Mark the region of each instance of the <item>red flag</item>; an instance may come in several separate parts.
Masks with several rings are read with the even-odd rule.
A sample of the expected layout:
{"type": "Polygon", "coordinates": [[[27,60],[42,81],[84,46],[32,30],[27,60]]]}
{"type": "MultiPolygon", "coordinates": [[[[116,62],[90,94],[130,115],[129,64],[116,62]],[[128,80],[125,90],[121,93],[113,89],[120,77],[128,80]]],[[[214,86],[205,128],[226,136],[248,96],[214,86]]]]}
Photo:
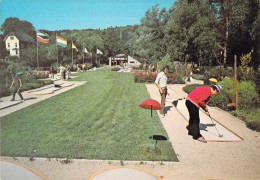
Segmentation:
{"type": "Polygon", "coordinates": [[[39,36],[37,36],[37,41],[41,42],[46,44],[49,43],[49,39],[45,39],[39,36]]]}

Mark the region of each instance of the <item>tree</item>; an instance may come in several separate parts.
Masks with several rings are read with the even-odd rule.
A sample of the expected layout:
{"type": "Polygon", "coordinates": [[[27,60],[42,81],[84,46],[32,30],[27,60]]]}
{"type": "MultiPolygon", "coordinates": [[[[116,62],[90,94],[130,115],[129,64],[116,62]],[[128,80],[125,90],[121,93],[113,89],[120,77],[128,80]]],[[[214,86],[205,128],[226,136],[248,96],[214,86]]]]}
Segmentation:
{"type": "Polygon", "coordinates": [[[228,58],[232,60],[235,54],[242,55],[242,53],[246,53],[250,52],[252,48],[257,48],[257,38],[259,35],[259,24],[257,28],[257,16],[259,16],[258,9],[258,4],[256,0],[238,0],[234,1],[216,0],[212,0],[211,3],[214,8],[215,8],[216,16],[218,19],[217,29],[218,35],[217,39],[219,40],[219,46],[224,52],[224,66],[234,61],[228,62],[228,58]],[[257,29],[258,31],[254,31],[257,29]]]}
{"type": "Polygon", "coordinates": [[[167,51],[173,60],[188,62],[186,61],[191,61],[200,64],[208,65],[212,63],[210,59],[214,58],[214,54],[216,37],[216,31],[214,25],[216,23],[216,19],[209,3],[205,0],[196,0],[190,1],[184,0],[180,0],[175,2],[174,6],[171,7],[169,11],[169,17],[165,27],[165,35],[164,42],[167,43],[167,51]]]}
{"type": "Polygon", "coordinates": [[[131,51],[133,51],[132,54],[136,54],[137,56],[142,58],[146,63],[151,64],[155,64],[157,61],[162,59],[165,55],[166,48],[164,43],[163,41],[164,33],[163,29],[166,22],[165,17],[166,13],[166,9],[162,9],[159,13],[158,3],[156,6],[151,9],[147,10],[146,13],[145,17],[141,19],[141,25],[137,27],[135,33],[130,33],[129,35],[132,39],[127,42],[129,47],[130,45],[131,47],[131,51]]]}
{"type": "Polygon", "coordinates": [[[7,50],[6,49],[5,44],[4,37],[1,33],[0,35],[0,59],[4,59],[9,55],[9,51],[7,50]]]}
{"type": "Polygon", "coordinates": [[[3,32],[4,37],[11,32],[21,32],[29,35],[33,37],[35,37],[35,29],[31,23],[27,21],[21,21],[17,18],[10,17],[9,19],[8,17],[2,25],[1,28],[1,32],[3,32]]]}

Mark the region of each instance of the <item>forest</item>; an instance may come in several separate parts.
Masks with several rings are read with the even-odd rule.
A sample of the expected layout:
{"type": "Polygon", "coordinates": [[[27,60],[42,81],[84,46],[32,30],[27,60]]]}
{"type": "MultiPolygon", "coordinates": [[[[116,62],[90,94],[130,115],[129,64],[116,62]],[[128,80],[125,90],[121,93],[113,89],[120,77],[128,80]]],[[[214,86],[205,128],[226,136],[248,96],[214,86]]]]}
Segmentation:
{"type": "MultiPolygon", "coordinates": [[[[104,29],[65,30],[51,31],[45,29],[37,30],[49,35],[49,44],[38,43],[38,54],[40,67],[47,67],[57,62],[57,53],[58,51],[59,62],[68,64],[72,62],[72,52],[73,54],[73,63],[92,63],[96,66],[100,65],[97,59],[103,64],[108,64],[108,58],[119,53],[125,53],[137,59],[142,63],[155,64],[163,59],[172,62],[176,61],[183,62],[192,62],[200,66],[233,66],[234,59],[234,55],[240,56],[252,52],[252,60],[249,65],[256,69],[259,64],[258,58],[259,52],[259,48],[260,16],[258,11],[259,3],[257,0],[237,0],[233,1],[215,0],[176,0],[169,10],[163,9],[159,9],[157,4],[146,11],[144,16],[140,20],[140,24],[124,26],[125,27],[111,27],[104,29]],[[56,35],[68,40],[68,44],[66,48],[60,47],[56,50],[56,35]],[[95,54],[97,48],[103,52],[103,56],[95,54]],[[91,53],[84,54],[82,50],[83,46],[91,53]],[[72,41],[78,50],[72,49],[72,41]]],[[[0,59],[6,59],[8,56],[3,39],[9,32],[22,32],[28,34],[36,39],[36,30],[32,23],[13,17],[5,19],[1,27],[0,44],[0,59]]],[[[22,61],[25,65],[33,68],[37,66],[36,58],[37,54],[36,42],[21,53],[20,62],[22,61]]],[[[14,57],[9,57],[9,59],[17,59],[14,57]]]]}

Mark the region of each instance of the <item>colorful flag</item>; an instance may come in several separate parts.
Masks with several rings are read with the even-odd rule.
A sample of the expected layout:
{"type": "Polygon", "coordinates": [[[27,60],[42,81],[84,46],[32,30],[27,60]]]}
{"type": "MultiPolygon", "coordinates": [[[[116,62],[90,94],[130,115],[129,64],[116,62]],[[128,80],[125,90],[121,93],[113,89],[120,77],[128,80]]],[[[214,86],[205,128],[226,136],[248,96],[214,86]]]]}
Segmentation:
{"type": "Polygon", "coordinates": [[[37,33],[37,41],[41,42],[46,44],[49,43],[49,38],[48,40],[49,36],[49,35],[44,33],[38,32],[37,33]]]}
{"type": "Polygon", "coordinates": [[[89,54],[88,50],[83,46],[83,52],[87,53],[88,54],[89,54]]]}
{"type": "Polygon", "coordinates": [[[60,46],[65,47],[67,46],[67,40],[61,37],[57,36],[56,37],[56,44],[60,46]]]}
{"type": "Polygon", "coordinates": [[[103,54],[103,52],[98,49],[97,48],[97,52],[95,53],[99,54],[103,54]]]}
{"type": "Polygon", "coordinates": [[[41,31],[37,31],[37,36],[42,36],[40,37],[45,36],[50,36],[48,34],[40,32],[41,31]]]}
{"type": "Polygon", "coordinates": [[[40,42],[45,43],[45,44],[49,43],[49,39],[45,39],[39,36],[37,36],[37,41],[40,42]]]}
{"type": "Polygon", "coordinates": [[[75,48],[77,52],[78,50],[76,46],[75,46],[73,42],[72,43],[72,47],[74,50],[75,48]]]}

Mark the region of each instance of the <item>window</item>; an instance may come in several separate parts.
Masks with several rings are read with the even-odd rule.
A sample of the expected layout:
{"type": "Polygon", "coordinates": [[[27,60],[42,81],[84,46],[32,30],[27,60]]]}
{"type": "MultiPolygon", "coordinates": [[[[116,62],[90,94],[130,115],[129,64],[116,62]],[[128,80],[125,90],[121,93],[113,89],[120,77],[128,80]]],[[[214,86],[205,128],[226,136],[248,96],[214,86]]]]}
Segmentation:
{"type": "Polygon", "coordinates": [[[10,40],[14,40],[14,37],[12,36],[11,35],[10,40]]]}
{"type": "Polygon", "coordinates": [[[10,43],[8,43],[8,48],[10,48],[10,43]]]}
{"type": "Polygon", "coordinates": [[[15,47],[17,47],[17,43],[15,43],[15,47]]]}
{"type": "Polygon", "coordinates": [[[16,48],[16,55],[18,55],[18,50],[16,48]]]}

